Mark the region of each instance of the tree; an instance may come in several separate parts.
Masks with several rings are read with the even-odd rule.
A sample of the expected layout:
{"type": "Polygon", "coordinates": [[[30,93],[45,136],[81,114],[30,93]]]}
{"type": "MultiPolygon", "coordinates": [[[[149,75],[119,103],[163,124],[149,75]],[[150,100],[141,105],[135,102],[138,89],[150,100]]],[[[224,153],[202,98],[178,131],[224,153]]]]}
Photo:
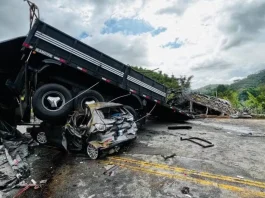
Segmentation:
{"type": "Polygon", "coordinates": [[[238,99],[238,93],[236,91],[230,89],[230,90],[225,91],[227,92],[222,93],[226,95],[222,97],[224,99],[229,101],[234,108],[239,108],[241,107],[240,103],[238,99]]]}
{"type": "Polygon", "coordinates": [[[217,87],[217,91],[218,95],[223,96],[221,95],[225,95],[225,93],[228,89],[227,86],[220,84],[222,85],[218,85],[217,87]]]}
{"type": "Polygon", "coordinates": [[[253,111],[256,113],[261,113],[262,111],[262,106],[259,102],[258,99],[249,92],[247,92],[248,94],[248,99],[245,104],[246,104],[248,108],[249,106],[252,110],[253,111]]]}
{"type": "Polygon", "coordinates": [[[180,76],[180,78],[178,78],[179,85],[182,89],[187,90],[185,89],[190,89],[191,83],[191,81],[194,76],[193,75],[188,77],[184,76],[180,76]]]}
{"type": "Polygon", "coordinates": [[[133,69],[137,71],[154,80],[166,86],[166,87],[174,89],[178,89],[179,87],[179,85],[178,80],[172,75],[170,78],[167,74],[163,74],[162,71],[155,72],[155,71],[150,70],[139,67],[133,67],[133,69]]]}

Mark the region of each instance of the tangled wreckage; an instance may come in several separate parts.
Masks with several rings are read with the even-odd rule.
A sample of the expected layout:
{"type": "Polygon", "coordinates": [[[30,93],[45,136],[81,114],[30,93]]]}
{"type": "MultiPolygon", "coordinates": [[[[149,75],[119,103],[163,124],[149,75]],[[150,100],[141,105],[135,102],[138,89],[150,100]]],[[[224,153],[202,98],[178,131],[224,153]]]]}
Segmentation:
{"type": "Polygon", "coordinates": [[[102,102],[90,104],[83,110],[75,111],[64,126],[56,126],[56,127],[44,122],[38,127],[28,128],[33,138],[40,144],[47,144],[49,143],[54,145],[63,147],[67,150],[81,151],[84,150],[91,159],[98,159],[100,152],[109,153],[113,153],[119,151],[120,147],[125,143],[136,138],[137,126],[132,115],[122,104],[112,103],[104,103],[102,102]]]}
{"type": "Polygon", "coordinates": [[[170,97],[172,98],[168,100],[168,104],[175,106],[180,109],[181,109],[186,112],[188,112],[196,116],[201,115],[218,115],[229,116],[232,118],[251,118],[251,115],[246,111],[240,111],[236,109],[231,105],[229,101],[219,98],[199,93],[193,92],[189,92],[181,90],[175,91],[177,90],[172,90],[169,93],[174,95],[170,97]]]}
{"type": "MultiPolygon", "coordinates": [[[[130,67],[64,33],[40,20],[37,6],[29,1],[25,1],[30,5],[30,30],[26,36],[11,39],[0,43],[0,55],[1,59],[0,72],[0,114],[1,158],[8,159],[8,163],[14,172],[1,186],[1,189],[10,187],[29,175],[29,167],[26,161],[30,145],[35,145],[36,141],[40,144],[51,144],[69,151],[85,151],[91,159],[97,159],[101,154],[118,152],[122,145],[136,138],[137,130],[145,124],[147,116],[151,115],[161,119],[176,121],[181,121],[195,118],[192,114],[183,111],[167,103],[168,88],[161,84],[134,70],[130,67]],[[22,134],[16,129],[17,125],[28,125],[28,133],[22,134]]],[[[1,172],[9,172],[4,170],[1,172]]]]}
{"type": "Polygon", "coordinates": [[[29,167],[25,159],[28,154],[28,147],[33,144],[32,138],[40,144],[50,144],[71,151],[84,151],[92,159],[96,159],[102,154],[110,154],[119,151],[123,145],[136,138],[137,130],[145,124],[147,117],[151,115],[160,119],[177,122],[195,118],[194,114],[198,113],[200,108],[195,108],[192,103],[223,113],[230,115],[237,113],[228,102],[197,94],[180,94],[176,93],[172,99],[168,100],[168,96],[172,93],[167,87],[136,71],[132,67],[128,66],[66,34],[42,21],[38,17],[37,6],[29,1],[27,1],[30,6],[31,15],[30,30],[26,36],[11,39],[0,43],[0,55],[1,59],[0,72],[0,129],[1,145],[0,149],[11,167],[15,173],[0,185],[2,189],[10,187],[29,175],[29,167]],[[32,137],[20,133],[16,129],[17,125],[31,125],[27,130],[32,137]],[[41,123],[33,122],[36,116],[41,123]]]}

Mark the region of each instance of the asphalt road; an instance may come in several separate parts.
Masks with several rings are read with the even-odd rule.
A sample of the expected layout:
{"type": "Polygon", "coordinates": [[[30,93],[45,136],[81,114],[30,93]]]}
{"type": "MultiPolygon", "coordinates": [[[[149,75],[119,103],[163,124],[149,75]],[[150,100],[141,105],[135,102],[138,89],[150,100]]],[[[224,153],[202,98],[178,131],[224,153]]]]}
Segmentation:
{"type": "MultiPolygon", "coordinates": [[[[51,177],[45,189],[40,192],[32,189],[30,197],[75,198],[130,197],[161,197],[225,198],[231,198],[242,197],[246,198],[265,197],[265,130],[265,120],[259,120],[204,119],[206,120],[195,120],[185,124],[193,127],[192,129],[168,130],[167,128],[168,124],[150,122],[146,126],[145,130],[139,131],[137,140],[121,153],[99,160],[90,160],[84,155],[69,154],[65,155],[59,154],[56,160],[48,162],[46,157],[46,164],[53,164],[42,170],[43,174],[47,172],[51,166],[55,166],[52,172],[51,177]],[[213,147],[205,148],[188,141],[180,141],[180,137],[199,137],[207,140],[213,143],[213,147]],[[105,173],[110,168],[114,169],[105,173]],[[166,160],[166,156],[172,156],[166,160]]],[[[42,159],[40,156],[38,163],[39,167],[34,171],[40,175],[39,169],[41,169],[42,159]]]]}

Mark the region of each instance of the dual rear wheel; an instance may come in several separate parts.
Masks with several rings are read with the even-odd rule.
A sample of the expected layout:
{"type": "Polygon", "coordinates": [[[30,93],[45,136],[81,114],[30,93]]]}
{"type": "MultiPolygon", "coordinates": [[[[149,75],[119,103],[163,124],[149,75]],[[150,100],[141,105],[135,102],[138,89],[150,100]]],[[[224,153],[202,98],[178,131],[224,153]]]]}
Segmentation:
{"type": "Polygon", "coordinates": [[[102,95],[96,91],[92,90],[89,90],[83,93],[79,93],[80,96],[75,98],[74,101],[72,94],[67,88],[63,86],[58,84],[53,83],[44,85],[37,89],[37,90],[33,96],[32,101],[33,110],[36,117],[42,120],[51,121],[56,121],[61,119],[66,118],[73,109],[84,109],[87,104],[98,102],[104,102],[104,99],[102,95]]]}
{"type": "MultiPolygon", "coordinates": [[[[55,121],[55,120],[67,117],[73,109],[79,109],[84,110],[87,104],[98,102],[104,102],[104,98],[99,92],[92,90],[85,91],[80,92],[74,100],[72,94],[67,88],[63,86],[58,84],[53,83],[44,85],[37,89],[37,90],[33,96],[32,101],[33,110],[36,117],[42,120],[51,121],[55,121]]],[[[125,108],[133,115],[135,120],[139,117],[137,113],[131,106],[125,106],[125,108]]]]}

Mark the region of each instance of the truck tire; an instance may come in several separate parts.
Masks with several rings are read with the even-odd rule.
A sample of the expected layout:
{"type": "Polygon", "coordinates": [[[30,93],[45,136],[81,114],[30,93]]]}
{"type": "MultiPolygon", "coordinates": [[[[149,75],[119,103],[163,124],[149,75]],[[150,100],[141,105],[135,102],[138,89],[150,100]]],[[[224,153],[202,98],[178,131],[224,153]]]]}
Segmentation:
{"type": "MultiPolygon", "coordinates": [[[[138,114],[133,107],[126,105],[123,107],[126,108],[133,116],[134,117],[134,121],[138,120],[140,118],[138,114]]],[[[144,124],[145,124],[145,118],[136,123],[138,128],[138,129],[142,129],[144,124]]]]}
{"type": "Polygon", "coordinates": [[[66,88],[64,86],[57,84],[46,84],[37,89],[33,96],[32,101],[33,110],[36,117],[42,120],[53,121],[57,122],[56,121],[66,117],[72,110],[73,108],[73,103],[72,101],[65,105],[64,104],[70,100],[72,99],[72,95],[70,91],[66,88]]]}
{"type": "MultiPolygon", "coordinates": [[[[86,102],[90,102],[92,103],[99,102],[103,102],[105,101],[102,95],[98,92],[94,90],[89,90],[87,91],[75,99],[74,104],[75,111],[76,110],[80,109],[83,110],[85,109],[85,106],[86,102]]],[[[81,92],[79,94],[83,92],[81,90],[81,92]]]]}
{"type": "Polygon", "coordinates": [[[134,117],[134,121],[136,121],[138,119],[138,115],[134,108],[130,107],[132,106],[125,105],[124,108],[128,110],[133,116],[134,117]]]}

